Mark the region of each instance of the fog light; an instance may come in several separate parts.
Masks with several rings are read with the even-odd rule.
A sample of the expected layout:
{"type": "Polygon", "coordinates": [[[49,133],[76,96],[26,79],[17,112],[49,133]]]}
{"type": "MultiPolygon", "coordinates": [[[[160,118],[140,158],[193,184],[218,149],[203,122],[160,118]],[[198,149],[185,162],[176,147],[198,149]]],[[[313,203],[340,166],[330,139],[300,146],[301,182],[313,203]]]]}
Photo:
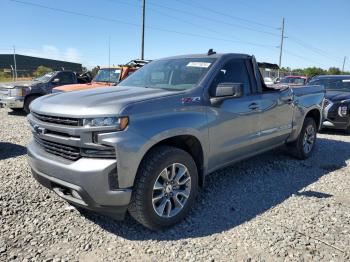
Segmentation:
{"type": "Polygon", "coordinates": [[[78,199],[82,200],[81,196],[79,194],[76,190],[71,190],[71,193],[73,197],[78,199]]]}
{"type": "Polygon", "coordinates": [[[338,115],[342,117],[345,117],[347,115],[348,107],[346,106],[340,106],[338,109],[338,115]]]}

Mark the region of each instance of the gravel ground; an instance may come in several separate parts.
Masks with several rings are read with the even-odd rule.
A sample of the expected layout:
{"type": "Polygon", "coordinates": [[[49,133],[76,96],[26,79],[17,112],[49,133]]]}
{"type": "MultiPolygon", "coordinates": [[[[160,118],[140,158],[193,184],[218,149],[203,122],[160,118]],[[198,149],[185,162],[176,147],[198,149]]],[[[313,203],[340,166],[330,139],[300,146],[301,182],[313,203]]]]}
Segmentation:
{"type": "Polygon", "coordinates": [[[290,157],[283,148],[253,158],[217,172],[209,177],[206,188],[202,191],[192,212],[182,223],[167,231],[155,233],[140,226],[129,217],[120,222],[88,212],[80,213],[71,207],[52,192],[40,186],[32,177],[26,159],[25,145],[31,136],[24,115],[14,113],[5,109],[0,109],[0,238],[0,261],[14,260],[21,261],[104,261],[126,260],[147,261],[180,260],[199,261],[341,261],[350,260],[350,137],[340,133],[327,133],[319,134],[317,147],[313,157],[306,161],[299,161],[290,157]]]}

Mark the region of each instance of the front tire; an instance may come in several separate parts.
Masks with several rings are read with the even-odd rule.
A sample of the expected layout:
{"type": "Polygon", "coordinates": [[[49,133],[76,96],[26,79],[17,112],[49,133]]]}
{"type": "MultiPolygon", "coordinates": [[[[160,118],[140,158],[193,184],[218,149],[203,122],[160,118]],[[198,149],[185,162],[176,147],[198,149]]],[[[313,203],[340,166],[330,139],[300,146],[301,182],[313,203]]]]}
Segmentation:
{"type": "Polygon", "coordinates": [[[304,121],[302,129],[296,141],[292,142],[288,146],[294,156],[299,159],[304,160],[310,157],[314,149],[316,141],[317,131],[316,123],[314,119],[310,117],[306,117],[304,121]]]}
{"type": "Polygon", "coordinates": [[[198,176],[196,164],[191,156],[185,151],[174,147],[164,146],[159,146],[150,151],[142,162],[136,178],[131,201],[129,208],[129,212],[133,218],[146,227],[152,230],[160,230],[174,225],[183,219],[190,210],[196,197],[198,189],[198,176]]]}

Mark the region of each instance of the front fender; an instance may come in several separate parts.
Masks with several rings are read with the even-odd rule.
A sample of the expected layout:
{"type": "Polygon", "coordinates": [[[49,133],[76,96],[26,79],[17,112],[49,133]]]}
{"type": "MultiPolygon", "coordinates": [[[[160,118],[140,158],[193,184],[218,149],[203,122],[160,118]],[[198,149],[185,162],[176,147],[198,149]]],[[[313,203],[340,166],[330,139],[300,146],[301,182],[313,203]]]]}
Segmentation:
{"type": "Polygon", "coordinates": [[[182,135],[188,135],[193,136],[199,140],[202,146],[204,157],[204,168],[206,171],[207,161],[207,152],[209,152],[207,123],[206,112],[204,108],[197,108],[192,110],[175,110],[171,112],[159,112],[151,116],[144,114],[137,116],[130,117],[130,126],[124,131],[98,135],[98,143],[109,145],[115,147],[117,160],[118,176],[118,180],[120,188],[127,188],[133,186],[139,165],[144,157],[151,148],[166,139],[182,135]]]}

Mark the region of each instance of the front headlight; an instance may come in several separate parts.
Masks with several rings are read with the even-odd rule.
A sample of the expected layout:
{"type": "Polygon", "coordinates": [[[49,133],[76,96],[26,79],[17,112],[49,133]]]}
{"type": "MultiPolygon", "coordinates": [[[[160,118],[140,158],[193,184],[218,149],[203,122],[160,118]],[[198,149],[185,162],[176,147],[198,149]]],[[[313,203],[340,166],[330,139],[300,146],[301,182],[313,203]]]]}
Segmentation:
{"type": "Polygon", "coordinates": [[[339,106],[338,110],[338,114],[340,117],[344,117],[346,116],[348,111],[348,107],[343,105],[339,106]]]}
{"type": "Polygon", "coordinates": [[[9,93],[8,93],[10,97],[22,97],[24,96],[24,92],[23,88],[17,87],[16,87],[12,89],[9,89],[9,93]]]}
{"type": "Polygon", "coordinates": [[[128,117],[99,117],[97,118],[89,118],[83,119],[83,126],[86,127],[114,127],[118,130],[124,130],[128,125],[129,121],[128,117]]]}

